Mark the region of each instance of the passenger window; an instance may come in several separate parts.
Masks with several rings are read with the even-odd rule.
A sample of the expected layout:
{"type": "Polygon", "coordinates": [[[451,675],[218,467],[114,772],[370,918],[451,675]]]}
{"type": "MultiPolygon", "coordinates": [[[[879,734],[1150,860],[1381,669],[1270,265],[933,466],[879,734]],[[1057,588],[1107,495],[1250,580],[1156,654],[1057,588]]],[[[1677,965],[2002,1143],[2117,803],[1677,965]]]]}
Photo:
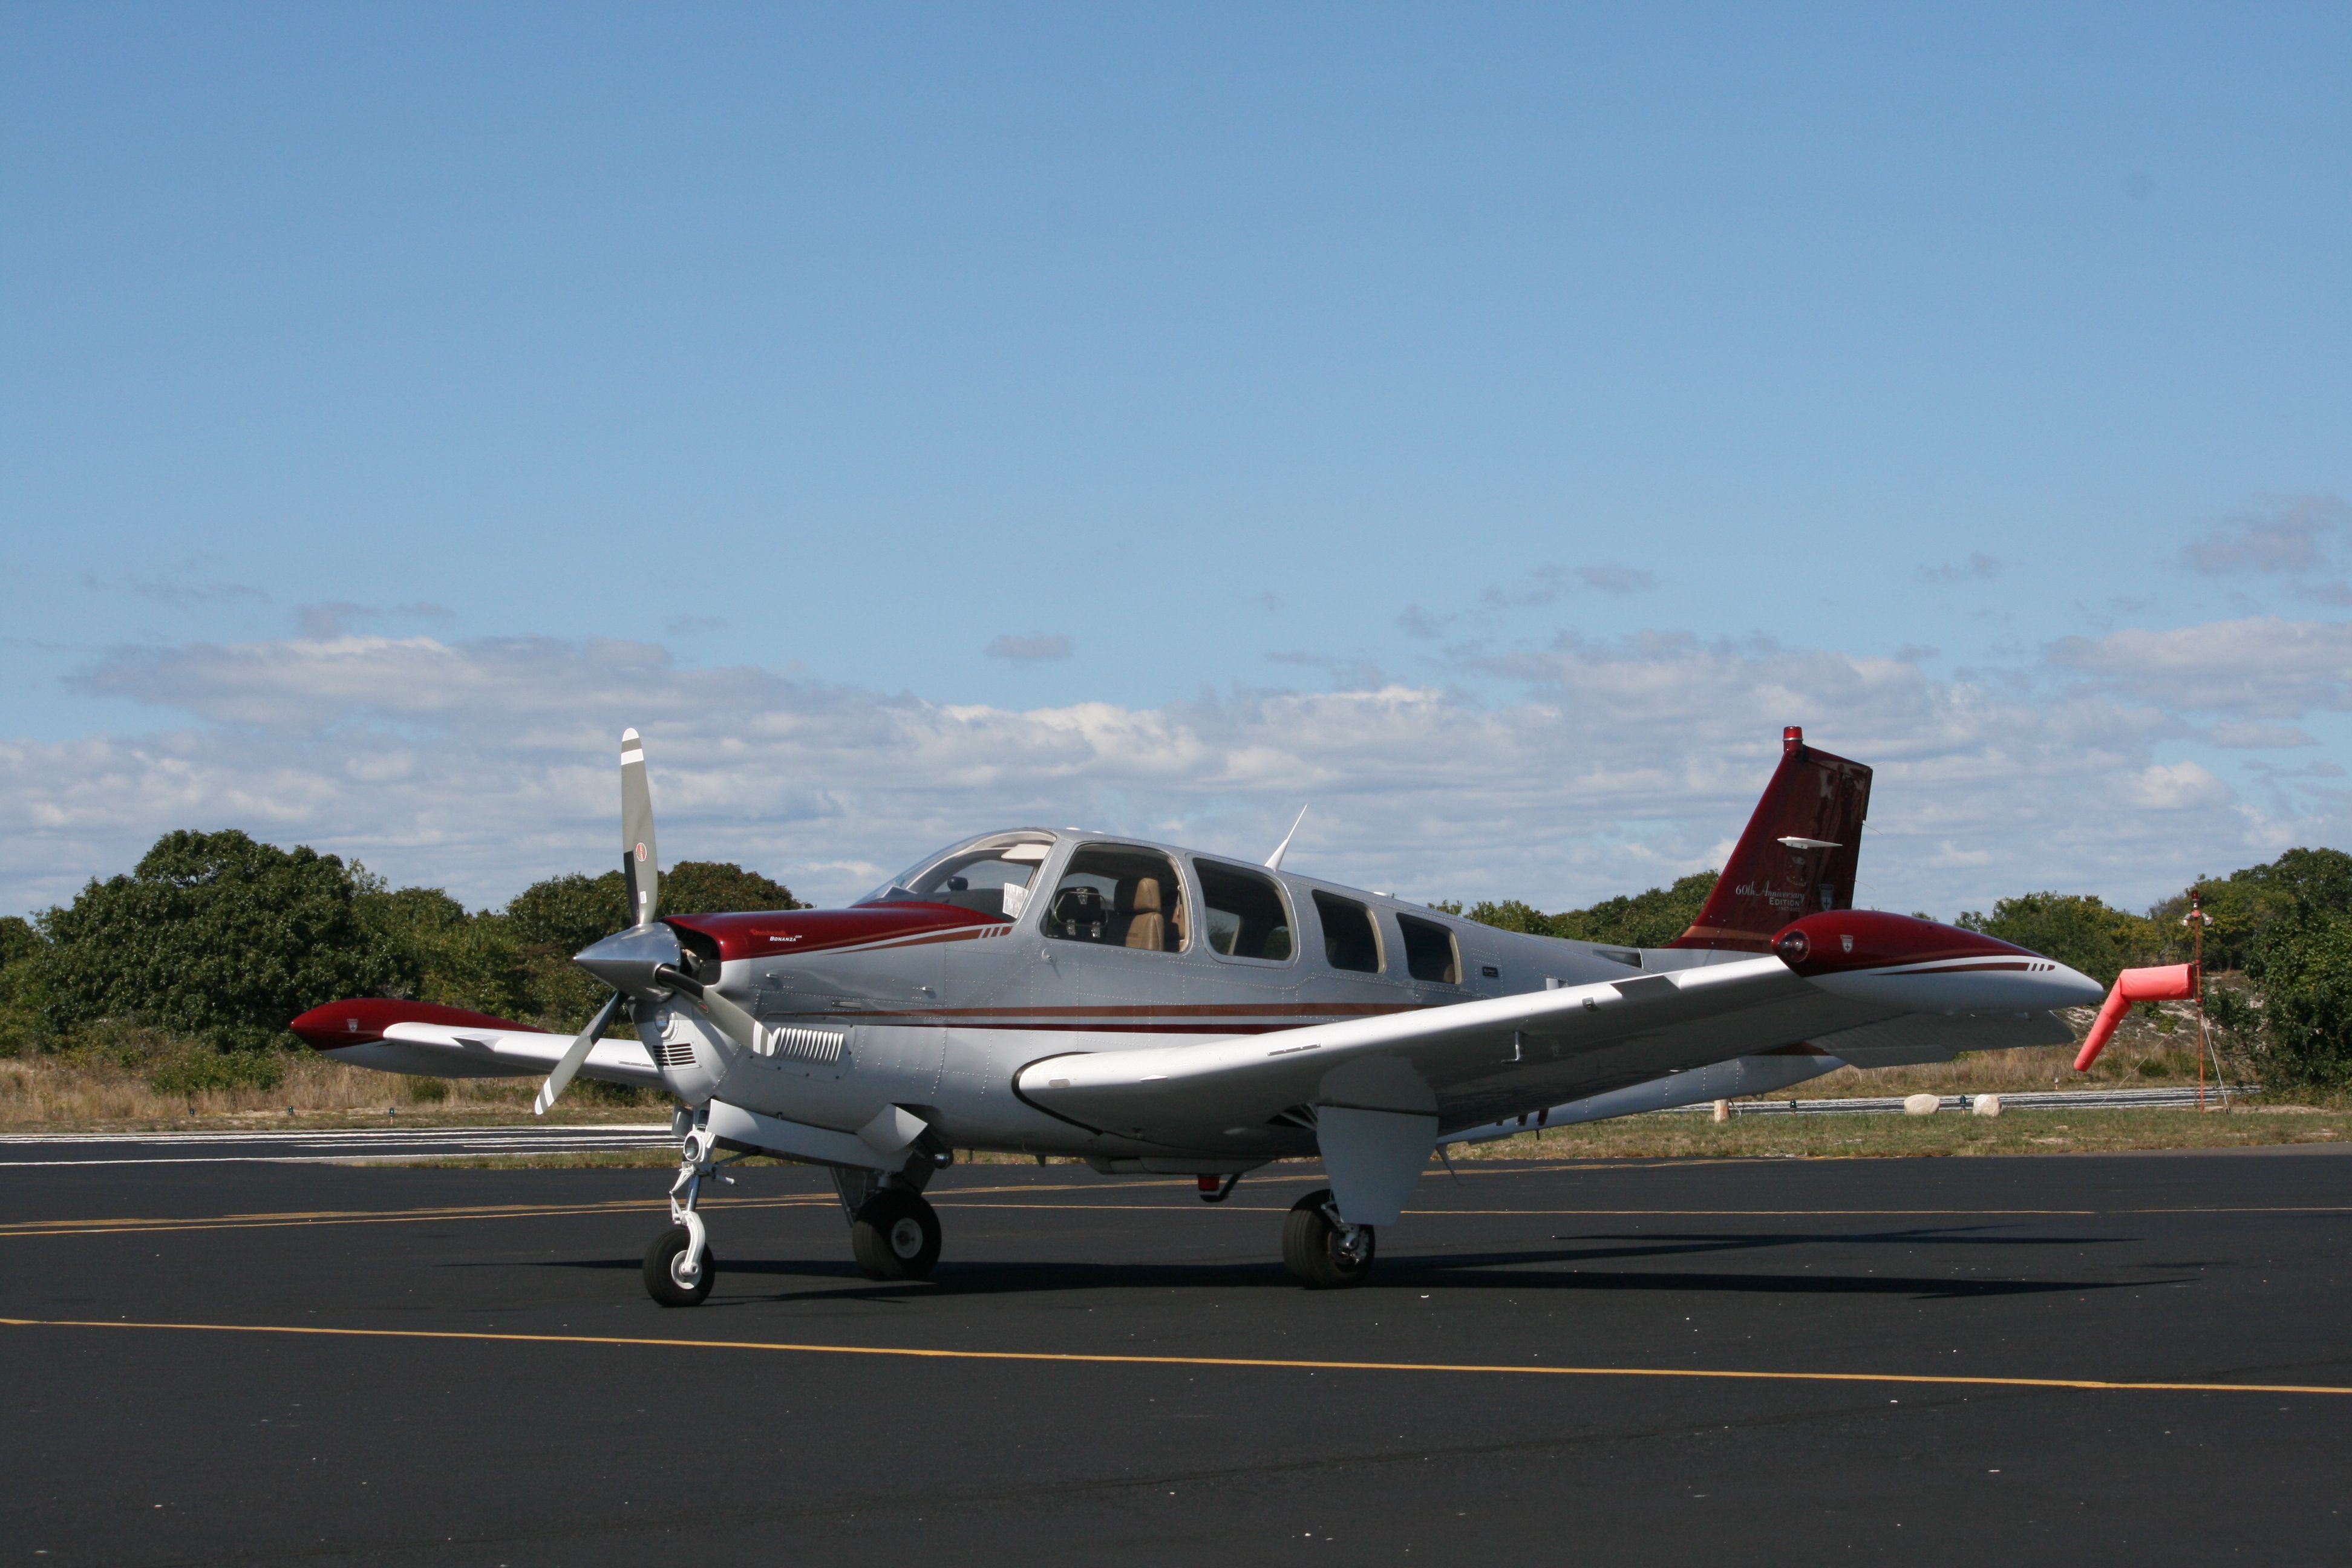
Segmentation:
{"type": "Polygon", "coordinates": [[[1461,969],[1454,932],[1448,928],[1432,921],[1400,914],[1398,919],[1404,941],[1409,974],[1417,980],[1459,985],[1461,980],[1461,969]]]}
{"type": "Polygon", "coordinates": [[[1048,936],[1097,944],[1167,952],[1181,951],[1187,940],[1181,883],[1171,859],[1156,851],[1115,845],[1092,844],[1081,847],[1074,854],[1048,906],[1045,927],[1048,936]]]}
{"type": "Polygon", "coordinates": [[[1277,883],[1270,876],[1239,867],[1196,859],[1195,866],[1203,896],[1207,941],[1213,951],[1224,956],[1276,962],[1288,961],[1294,954],[1294,942],[1288,910],[1277,883]]]}
{"type": "Polygon", "coordinates": [[[1333,969],[1364,973],[1379,973],[1381,963],[1377,931],[1370,910],[1364,906],[1318,891],[1312,896],[1323,929],[1326,960],[1333,969]]]}

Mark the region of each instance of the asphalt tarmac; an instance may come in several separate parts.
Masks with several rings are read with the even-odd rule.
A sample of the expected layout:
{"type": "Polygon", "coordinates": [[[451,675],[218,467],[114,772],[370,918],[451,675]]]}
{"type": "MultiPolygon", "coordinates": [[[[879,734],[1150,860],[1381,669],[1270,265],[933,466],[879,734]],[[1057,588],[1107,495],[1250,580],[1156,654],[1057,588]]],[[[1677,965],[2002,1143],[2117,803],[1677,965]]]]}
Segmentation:
{"type": "Polygon", "coordinates": [[[1076,1167],[961,1167],[934,1184],[948,1247],[934,1282],[883,1288],[856,1275],[830,1187],[813,1171],[753,1170],[709,1209],[722,1272],[709,1305],[666,1312],[643,1294],[637,1258],[663,1221],[660,1172],[458,1171],[248,1163],[23,1165],[0,1170],[0,1562],[53,1563],[2345,1563],[2352,1543],[2352,1155],[2320,1149],[2116,1157],[1479,1165],[1428,1178],[1363,1289],[1319,1295],[1292,1286],[1276,1260],[1278,1221],[1312,1171],[1262,1172],[1213,1208],[1180,1182],[1102,1178],[1076,1167]]]}

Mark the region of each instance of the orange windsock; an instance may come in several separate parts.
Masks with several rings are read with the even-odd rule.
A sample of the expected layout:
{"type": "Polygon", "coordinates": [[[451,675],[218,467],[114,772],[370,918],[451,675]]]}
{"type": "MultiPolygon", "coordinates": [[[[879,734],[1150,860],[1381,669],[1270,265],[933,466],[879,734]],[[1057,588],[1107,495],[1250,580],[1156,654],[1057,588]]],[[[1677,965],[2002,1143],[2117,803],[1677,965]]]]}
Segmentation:
{"type": "Polygon", "coordinates": [[[2133,1002],[2193,998],[2198,993],[2196,964],[2186,963],[2179,965],[2123,970],[2103,1005],[2074,1061],[2074,1071],[2084,1071],[2093,1064],[2133,1002]]]}

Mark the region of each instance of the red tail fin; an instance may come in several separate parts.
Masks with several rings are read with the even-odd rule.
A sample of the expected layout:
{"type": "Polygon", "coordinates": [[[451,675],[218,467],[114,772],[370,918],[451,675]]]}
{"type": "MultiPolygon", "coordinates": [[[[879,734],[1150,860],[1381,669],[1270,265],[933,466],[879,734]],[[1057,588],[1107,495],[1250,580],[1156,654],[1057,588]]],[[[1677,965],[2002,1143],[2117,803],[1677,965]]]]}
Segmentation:
{"type": "Polygon", "coordinates": [[[1783,757],[1698,917],[1671,947],[1766,951],[1774,933],[1803,915],[1851,907],[1873,770],[1864,765],[1805,747],[1801,728],[1785,729],[1783,757]]]}

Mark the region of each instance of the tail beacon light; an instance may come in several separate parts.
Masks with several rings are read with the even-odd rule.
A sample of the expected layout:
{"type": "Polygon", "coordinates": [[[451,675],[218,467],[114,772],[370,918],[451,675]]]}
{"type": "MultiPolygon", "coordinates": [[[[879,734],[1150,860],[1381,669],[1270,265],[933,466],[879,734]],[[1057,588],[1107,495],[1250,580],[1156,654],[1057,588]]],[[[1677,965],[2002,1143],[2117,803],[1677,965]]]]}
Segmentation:
{"type": "Polygon", "coordinates": [[[2086,1071],[2098,1056],[2134,1002],[2194,998],[2199,994],[2195,963],[2123,970],[2106,998],[2074,1061],[2074,1071],[2086,1071]]]}

